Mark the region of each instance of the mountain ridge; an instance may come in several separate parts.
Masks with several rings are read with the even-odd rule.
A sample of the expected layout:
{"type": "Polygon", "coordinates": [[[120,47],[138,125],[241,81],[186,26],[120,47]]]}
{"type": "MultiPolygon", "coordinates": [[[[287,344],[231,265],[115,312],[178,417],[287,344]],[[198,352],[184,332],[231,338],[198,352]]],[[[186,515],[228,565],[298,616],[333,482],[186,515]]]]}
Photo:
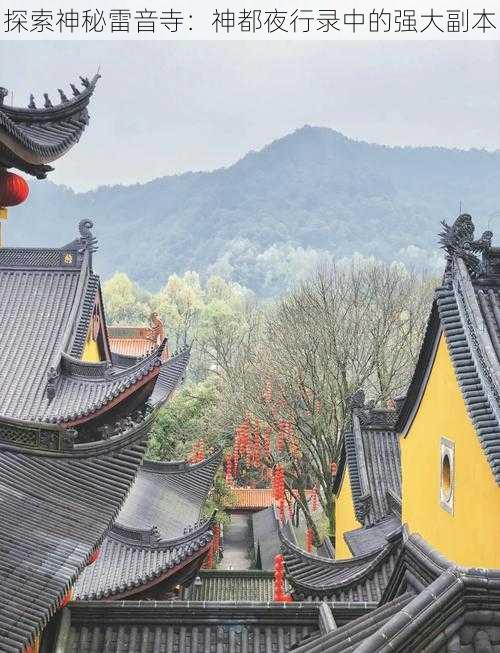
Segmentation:
{"type": "Polygon", "coordinates": [[[72,238],[79,218],[92,217],[103,254],[97,256],[99,271],[106,277],[117,271],[124,271],[145,287],[156,289],[165,282],[170,273],[192,269],[202,273],[219,272],[267,296],[282,291],[297,272],[298,277],[323,256],[345,257],[358,253],[387,260],[404,260],[409,247],[426,259],[437,251],[436,238],[442,218],[454,219],[460,203],[476,220],[479,229],[499,218],[496,190],[500,181],[500,151],[447,149],[442,147],[413,147],[387,146],[351,139],[329,128],[305,126],[255,151],[250,151],[233,165],[208,172],[188,172],[130,185],[114,185],[81,192],[47,182],[33,182],[31,201],[13,210],[6,234],[10,245],[53,245],[72,238]],[[33,222],[33,215],[50,218],[33,222]]]}

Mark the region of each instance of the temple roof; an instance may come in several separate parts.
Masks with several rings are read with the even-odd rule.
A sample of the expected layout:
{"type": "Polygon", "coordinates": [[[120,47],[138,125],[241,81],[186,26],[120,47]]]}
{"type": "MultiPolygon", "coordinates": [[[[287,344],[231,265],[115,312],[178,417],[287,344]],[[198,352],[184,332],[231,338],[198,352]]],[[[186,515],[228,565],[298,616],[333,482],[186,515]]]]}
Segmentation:
{"type": "Polygon", "coordinates": [[[279,534],[279,521],[274,505],[256,512],[252,515],[252,523],[253,545],[255,555],[258,562],[263,570],[273,571],[275,564],[275,557],[281,550],[281,544],[279,534]]]}
{"type": "Polygon", "coordinates": [[[424,340],[414,375],[396,429],[403,434],[407,433],[415,415],[425,388],[441,333],[444,335],[468,412],[497,483],[500,483],[500,248],[491,247],[492,232],[487,232],[478,240],[474,240],[474,228],[471,217],[465,214],[460,216],[451,228],[446,223],[440,240],[447,253],[447,267],[442,285],[437,289],[424,340]]]}
{"type": "MultiPolygon", "coordinates": [[[[108,326],[108,331],[109,343],[112,355],[113,362],[119,363],[120,360],[127,359],[140,359],[150,354],[155,347],[151,328],[147,327],[140,327],[118,326],[108,326]]],[[[162,358],[163,360],[167,360],[169,356],[169,352],[167,347],[165,347],[162,358]]]]}
{"type": "Polygon", "coordinates": [[[61,102],[54,106],[45,93],[44,107],[36,108],[33,96],[31,96],[30,105],[26,108],[8,106],[5,102],[9,91],[0,87],[0,167],[14,167],[42,179],[53,169],[49,164],[62,156],[77,143],[89,121],[87,108],[100,75],[95,75],[91,80],[81,77],[83,88],[79,89],[72,83],[73,98],[68,99],[61,88],[59,91],[61,102]]]}
{"type": "Polygon", "coordinates": [[[104,650],[108,653],[141,653],[147,651],[167,651],[187,653],[198,653],[202,651],[216,651],[220,653],[238,653],[242,651],[258,651],[262,653],[290,652],[294,646],[328,631],[332,623],[341,625],[366,613],[369,607],[364,605],[332,605],[308,603],[292,603],[286,604],[246,602],[145,601],[95,602],[74,602],[66,609],[57,644],[61,653],[100,653],[104,650]]]}
{"type": "Polygon", "coordinates": [[[212,519],[199,522],[203,506],[222,456],[219,450],[205,461],[192,465],[182,462],[159,463],[146,461],[138,473],[136,482],[114,525],[104,541],[98,561],[84,571],[76,585],[76,595],[83,599],[96,599],[119,595],[126,595],[137,592],[168,577],[205,552],[213,537],[212,519]]]}
{"type": "Polygon", "coordinates": [[[364,525],[372,525],[386,518],[391,514],[393,505],[392,498],[398,499],[401,495],[401,468],[399,444],[399,438],[394,429],[397,416],[397,411],[377,409],[365,404],[363,391],[359,391],[352,397],[352,431],[344,433],[343,444],[345,461],[348,467],[355,512],[358,520],[364,525]]]}
{"type": "MultiPolygon", "coordinates": [[[[17,445],[0,442],[0,484],[2,489],[0,505],[0,651],[22,651],[41,631],[55,611],[118,513],[141,463],[154,413],[150,413],[131,425],[129,429],[108,440],[73,446],[70,450],[58,453],[49,444],[60,437],[60,432],[45,425],[25,430],[17,424],[17,445]],[[30,450],[32,438],[38,438],[37,451],[30,450]]],[[[0,420],[0,434],[8,441],[11,427],[0,420]]]]}
{"type": "Polygon", "coordinates": [[[272,506],[274,502],[274,497],[272,488],[233,487],[231,490],[231,505],[228,506],[228,510],[248,510],[255,511],[272,506]]]}
{"type": "Polygon", "coordinates": [[[500,640],[500,571],[459,567],[447,561],[418,535],[412,534],[406,541],[401,555],[380,606],[368,615],[354,620],[350,623],[323,635],[304,646],[297,647],[297,653],[338,653],[346,651],[358,651],[363,653],[421,651],[494,651],[500,640]]]}
{"type": "Polygon", "coordinates": [[[191,601],[208,601],[212,602],[231,601],[245,601],[270,602],[274,600],[274,575],[273,571],[251,570],[201,570],[195,581],[187,591],[186,597],[191,601]]]}
{"type": "Polygon", "coordinates": [[[187,366],[188,350],[161,365],[165,341],[146,357],[129,361],[127,366],[113,364],[109,350],[106,323],[101,324],[105,352],[108,359],[100,363],[85,362],[80,359],[96,302],[102,306],[99,278],[92,273],[92,254],[96,247],[89,220],[80,222],[80,237],[62,248],[46,249],[0,248],[0,303],[10,309],[0,313],[0,329],[2,333],[2,345],[0,349],[0,388],[3,400],[0,412],[6,418],[39,422],[71,424],[90,420],[128,396],[147,386],[149,395],[155,390],[154,403],[163,401],[173,382],[182,378],[181,368],[187,366]]]}
{"type": "Polygon", "coordinates": [[[373,525],[365,526],[344,533],[344,538],[351,552],[355,556],[360,556],[377,551],[386,546],[388,537],[402,526],[400,517],[390,515],[373,525]]]}
{"type": "MultiPolygon", "coordinates": [[[[0,423],[0,594],[0,651],[21,652],[39,635],[110,528],[120,509],[142,461],[149,431],[158,409],[182,380],[190,356],[187,348],[161,366],[162,345],[149,356],[124,369],[113,366],[109,360],[99,363],[85,363],[80,358],[91,318],[95,319],[102,302],[98,279],[92,272],[92,255],[96,244],[90,229],[92,222],[85,220],[80,223],[80,237],[61,249],[0,249],[0,328],[2,332],[0,347],[0,389],[2,396],[0,423]],[[119,414],[109,413],[105,424],[92,423],[83,439],[68,420],[87,414],[97,414],[102,407],[112,405],[150,379],[150,388],[133,404],[124,404],[119,414]],[[154,388],[155,404],[146,401],[154,388]],[[156,389],[154,381],[161,376],[161,385],[156,389]]],[[[98,320],[104,353],[109,354],[105,324],[102,311],[98,320]]]]}
{"type": "Polygon", "coordinates": [[[328,633],[295,649],[296,653],[350,653],[357,650],[360,645],[369,637],[383,626],[396,614],[406,607],[412,598],[412,594],[405,593],[393,601],[376,609],[346,625],[332,630],[328,633]]]}
{"type": "Polygon", "coordinates": [[[308,599],[319,600],[325,599],[339,601],[380,601],[395,565],[401,546],[401,527],[388,536],[383,547],[371,553],[343,560],[334,560],[305,552],[286,538],[282,533],[282,549],[285,561],[287,580],[293,588],[294,597],[300,600],[308,599]]]}

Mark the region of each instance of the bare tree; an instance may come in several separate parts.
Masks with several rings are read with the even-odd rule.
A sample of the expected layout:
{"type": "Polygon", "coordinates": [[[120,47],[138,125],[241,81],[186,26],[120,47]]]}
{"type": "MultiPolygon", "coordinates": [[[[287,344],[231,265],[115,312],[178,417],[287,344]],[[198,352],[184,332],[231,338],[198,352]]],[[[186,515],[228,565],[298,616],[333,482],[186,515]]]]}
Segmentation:
{"type": "Polygon", "coordinates": [[[264,316],[259,337],[240,336],[232,349],[231,360],[224,354],[220,369],[225,381],[224,399],[226,406],[233,405],[232,413],[249,414],[272,428],[276,445],[263,461],[270,467],[280,464],[285,468],[285,485],[318,540],[319,535],[307,499],[306,488],[317,487],[319,500],[328,523],[328,535],[333,538],[335,530],[333,495],[334,474],[339,455],[341,435],[349,425],[348,397],[362,386],[371,398],[385,403],[405,388],[409,380],[424,328],[429,299],[430,282],[409,273],[401,267],[378,263],[325,266],[282,300],[264,316]],[[276,447],[277,441],[285,424],[288,436],[276,447]]]}

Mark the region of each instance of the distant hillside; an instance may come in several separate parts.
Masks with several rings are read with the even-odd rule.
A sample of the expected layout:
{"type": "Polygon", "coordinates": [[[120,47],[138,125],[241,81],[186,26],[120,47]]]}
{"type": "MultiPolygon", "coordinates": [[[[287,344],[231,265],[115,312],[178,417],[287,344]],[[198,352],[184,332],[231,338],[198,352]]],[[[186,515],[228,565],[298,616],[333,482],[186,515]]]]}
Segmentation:
{"type": "Polygon", "coordinates": [[[327,252],[343,258],[356,252],[388,260],[396,259],[428,264],[436,254],[436,238],[440,220],[455,218],[460,204],[477,219],[480,229],[489,222],[493,230],[500,224],[500,152],[446,150],[442,148],[394,148],[354,141],[331,129],[304,127],[257,152],[251,152],[231,167],[208,173],[190,173],[162,178],[143,185],[105,187],[81,194],[48,182],[33,182],[31,200],[11,213],[7,235],[10,244],[48,245],[68,241],[74,237],[77,220],[88,216],[93,219],[101,250],[97,258],[99,270],[105,277],[120,269],[151,290],[159,288],[170,273],[190,270],[221,272],[265,295],[279,292],[293,276],[306,270],[327,252]]]}

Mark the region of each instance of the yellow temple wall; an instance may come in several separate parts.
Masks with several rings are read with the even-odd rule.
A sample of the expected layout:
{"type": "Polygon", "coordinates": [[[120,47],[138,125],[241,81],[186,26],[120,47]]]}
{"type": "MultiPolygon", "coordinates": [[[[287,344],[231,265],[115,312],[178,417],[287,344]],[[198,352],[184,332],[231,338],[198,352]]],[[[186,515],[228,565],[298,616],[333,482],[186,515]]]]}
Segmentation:
{"type": "Polygon", "coordinates": [[[416,532],[448,559],[465,566],[500,568],[500,489],[496,484],[490,467],[482,450],[476,433],[468,414],[447,348],[445,339],[442,335],[433,365],[418,411],[406,437],[401,439],[402,473],[402,511],[403,523],[408,523],[411,532],[416,532]],[[455,475],[454,504],[453,515],[441,507],[440,498],[441,457],[440,446],[442,436],[454,443],[455,475]]]}
{"type": "Polygon", "coordinates": [[[340,559],[352,558],[352,555],[343,537],[345,532],[359,528],[360,525],[355,516],[353,499],[348,467],[346,465],[340,491],[336,500],[335,511],[336,525],[335,548],[335,558],[340,559]]]}
{"type": "Polygon", "coordinates": [[[88,338],[85,343],[84,349],[82,355],[82,360],[88,362],[100,362],[101,359],[98,345],[96,341],[92,338],[88,338]]]}

